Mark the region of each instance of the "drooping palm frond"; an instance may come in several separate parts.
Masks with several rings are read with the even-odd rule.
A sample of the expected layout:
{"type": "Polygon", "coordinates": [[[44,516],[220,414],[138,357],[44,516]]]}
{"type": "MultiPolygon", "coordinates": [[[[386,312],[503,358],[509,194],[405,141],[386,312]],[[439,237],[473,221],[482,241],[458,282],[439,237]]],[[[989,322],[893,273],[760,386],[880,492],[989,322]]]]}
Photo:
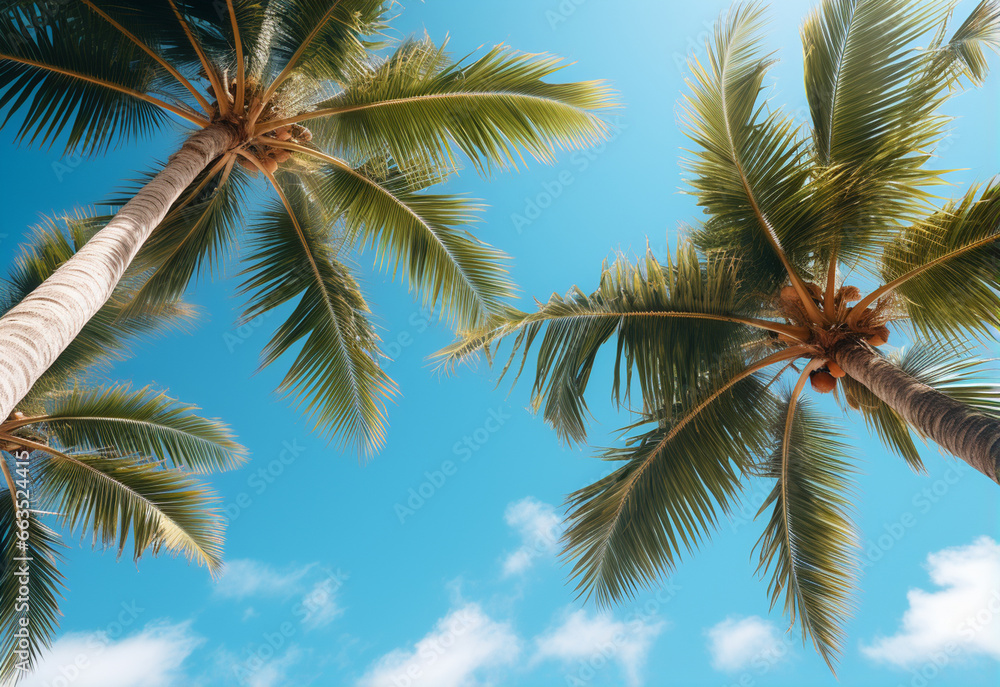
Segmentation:
{"type": "Polygon", "coordinates": [[[675,391],[690,388],[702,374],[755,336],[772,331],[792,331],[779,323],[745,317],[750,304],[734,262],[725,258],[701,259],[691,245],[679,248],[675,257],[661,265],[650,252],[636,265],[622,258],[603,270],[599,288],[589,296],[577,288],[565,296],[554,295],[534,313],[511,312],[481,330],[469,332],[463,339],[437,354],[445,366],[455,364],[481,351],[492,357],[503,338],[514,337],[513,346],[504,375],[519,354],[523,365],[539,334],[545,331],[539,346],[532,400],[535,409],[545,406],[543,415],[565,441],[583,441],[586,437],[586,404],[584,396],[598,351],[614,339],[617,352],[613,396],[620,400],[623,388],[627,397],[635,373],[646,409],[669,407],[678,402],[675,391]]]}
{"type": "Polygon", "coordinates": [[[430,160],[442,167],[456,166],[455,147],[467,156],[482,171],[516,166],[522,150],[538,160],[551,161],[554,149],[581,147],[601,141],[608,129],[595,112],[611,106],[613,94],[600,82],[556,84],[544,81],[562,68],[562,61],[551,56],[522,54],[505,47],[494,48],[481,57],[452,62],[445,53],[446,45],[437,47],[428,39],[403,43],[389,59],[372,67],[359,66],[343,92],[317,105],[307,124],[319,134],[318,140],[355,162],[390,156],[404,166],[410,161],[430,160]]]}
{"type": "Polygon", "coordinates": [[[156,555],[165,550],[205,565],[215,574],[221,567],[223,521],[216,497],[192,476],[143,459],[110,457],[100,455],[66,454],[44,446],[26,444],[33,452],[35,480],[44,485],[41,502],[57,513],[63,525],[86,536],[90,535],[95,546],[115,549],[120,557],[131,539],[134,559],[138,560],[146,552],[156,555]]]}
{"type": "Polygon", "coordinates": [[[853,494],[846,445],[841,442],[842,435],[806,401],[793,396],[784,398],[773,426],[773,451],[766,465],[765,475],[776,480],[775,487],[761,508],[760,514],[773,507],[771,518],[759,541],[761,572],[772,571],[769,591],[773,607],[784,594],[784,608],[792,623],[799,622],[804,640],[810,637],[831,670],[844,641],[843,623],[853,608],[851,598],[856,582],[858,537],[850,517],[850,505],[853,494]]]}
{"type": "Polygon", "coordinates": [[[247,279],[240,289],[251,297],[244,316],[248,320],[263,315],[285,303],[298,299],[292,314],[279,327],[263,351],[262,365],[270,365],[300,342],[302,346],[278,390],[293,398],[314,418],[317,428],[325,434],[342,433],[346,440],[354,441],[368,455],[380,446],[384,437],[385,401],[395,393],[395,386],[379,365],[379,339],[369,319],[370,312],[357,283],[346,266],[337,260],[337,248],[301,185],[284,175],[278,186],[287,205],[278,202],[263,214],[253,229],[247,279]]]}
{"type": "Polygon", "coordinates": [[[859,304],[859,310],[870,304],[871,300],[894,292],[901,298],[903,307],[916,330],[924,336],[962,340],[966,334],[988,336],[1000,323],[1000,281],[997,266],[1000,262],[1000,184],[992,183],[984,188],[974,187],[960,200],[947,206],[927,219],[908,228],[884,253],[882,263],[882,278],[885,285],[859,304]]]}
{"type": "Polygon", "coordinates": [[[181,403],[149,388],[133,390],[125,384],[107,387],[77,388],[58,394],[51,394],[47,401],[44,414],[13,422],[8,426],[43,432],[57,446],[100,455],[110,452],[121,455],[149,456],[178,468],[204,473],[235,468],[246,460],[246,450],[236,443],[229,429],[218,420],[205,419],[194,414],[195,407],[181,403]]]}
{"type": "Polygon", "coordinates": [[[707,64],[692,63],[691,94],[684,100],[684,121],[687,135],[695,142],[694,156],[685,162],[698,204],[711,216],[693,238],[705,251],[722,251],[740,258],[749,285],[765,294],[791,279],[798,290],[802,285],[795,268],[801,270],[810,249],[813,220],[805,194],[808,175],[805,165],[806,145],[790,117],[768,111],[761,97],[770,60],[761,54],[763,18],[761,7],[755,3],[736,7],[717,25],[708,47],[707,64]]]}
{"type": "Polygon", "coordinates": [[[34,1],[8,0],[0,7],[0,107],[7,110],[4,125],[17,112],[23,113],[17,139],[46,146],[66,135],[67,151],[93,153],[105,150],[115,142],[149,134],[163,123],[167,110],[193,121],[207,123],[185,105],[166,102],[179,96],[178,85],[159,63],[135,44],[121,39],[121,34],[110,24],[80,3],[73,3],[54,12],[34,1]]]}
{"type": "MultiPolygon", "coordinates": [[[[38,515],[27,508],[16,507],[6,486],[0,494],[0,679],[5,685],[27,675],[26,671],[32,669],[40,654],[51,644],[57,630],[58,604],[64,586],[63,579],[56,566],[60,558],[58,551],[59,543],[56,533],[41,522],[38,515]],[[18,511],[28,526],[22,530],[18,525],[18,511]],[[27,536],[22,539],[20,532],[25,532],[27,536]],[[27,593],[22,593],[22,587],[27,587],[27,593]]],[[[27,507],[27,499],[22,495],[21,499],[27,507]]],[[[0,460],[8,460],[5,453],[0,460]]],[[[28,488],[34,489],[33,482],[28,488]]]]}
{"type": "Polygon", "coordinates": [[[741,478],[768,445],[776,404],[763,375],[742,376],[748,366],[743,359],[733,358],[719,363],[664,412],[644,415],[642,421],[624,430],[628,433],[650,423],[654,426],[629,437],[625,447],[607,450],[602,459],[625,463],[607,477],[570,495],[568,502],[570,508],[564,540],[566,556],[574,560],[573,576],[578,578],[578,590],[587,596],[594,594],[600,604],[610,604],[628,598],[674,568],[684,554],[694,551],[701,541],[709,537],[719,518],[727,515],[738,498],[741,478]]]}
{"type": "Polygon", "coordinates": [[[341,222],[346,232],[345,241],[374,249],[376,263],[397,273],[403,271],[412,291],[420,293],[425,307],[440,308],[442,316],[465,328],[478,326],[502,309],[505,301],[514,294],[503,263],[507,258],[503,253],[478,240],[463,227],[470,224],[480,207],[463,197],[418,192],[425,176],[406,175],[390,162],[384,165],[372,163],[356,168],[341,162],[326,166],[304,180],[324,210],[341,222]]]}

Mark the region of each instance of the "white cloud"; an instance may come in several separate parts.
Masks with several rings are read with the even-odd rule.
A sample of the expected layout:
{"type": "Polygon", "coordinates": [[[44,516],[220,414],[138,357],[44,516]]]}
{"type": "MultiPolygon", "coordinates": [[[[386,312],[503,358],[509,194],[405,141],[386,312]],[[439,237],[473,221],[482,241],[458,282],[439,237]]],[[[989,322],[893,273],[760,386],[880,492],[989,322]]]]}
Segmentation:
{"type": "Polygon", "coordinates": [[[229,561],[226,565],[222,576],[215,585],[215,593],[221,597],[240,599],[256,595],[265,596],[280,596],[288,594],[299,589],[305,576],[309,573],[313,566],[309,565],[285,571],[280,571],[264,563],[246,559],[229,561]]]}
{"type": "Polygon", "coordinates": [[[342,614],[343,610],[337,601],[336,592],[339,586],[338,580],[332,577],[328,577],[313,585],[309,592],[305,594],[301,602],[303,615],[301,623],[309,630],[325,627],[342,614]]]}
{"type": "Polygon", "coordinates": [[[485,614],[479,605],[471,603],[453,611],[438,621],[433,631],[416,643],[412,649],[397,649],[379,659],[357,684],[361,687],[468,687],[478,684],[484,673],[511,663],[519,656],[520,641],[508,624],[495,621],[485,614]]]}
{"type": "Polygon", "coordinates": [[[520,548],[506,556],[503,565],[503,576],[510,576],[525,572],[539,556],[553,554],[556,550],[561,531],[561,522],[553,506],[529,497],[510,504],[505,511],[505,520],[508,525],[518,531],[522,539],[522,544],[520,548]]]}
{"type": "Polygon", "coordinates": [[[744,618],[729,617],[706,631],[709,642],[708,648],[712,657],[713,666],[718,670],[729,672],[735,672],[751,666],[755,661],[764,660],[773,665],[785,657],[787,652],[777,628],[774,624],[758,616],[752,616],[744,618]]]}
{"type": "Polygon", "coordinates": [[[930,579],[941,590],[929,592],[921,589],[912,589],[906,594],[910,606],[904,613],[899,631],[890,637],[879,637],[870,645],[862,648],[868,657],[908,668],[931,660],[940,663],[955,658],[985,655],[1000,659],[1000,574],[1000,544],[988,537],[982,537],[971,545],[946,549],[929,555],[927,561],[930,579]]]}
{"type": "Polygon", "coordinates": [[[202,641],[191,632],[188,623],[151,626],[136,634],[117,640],[102,632],[66,634],[55,642],[40,660],[34,672],[19,684],[23,687],[46,687],[57,684],[70,684],[74,687],[163,687],[184,682],[180,670],[184,662],[202,641]]]}
{"type": "Polygon", "coordinates": [[[667,624],[662,621],[648,623],[639,619],[629,623],[617,621],[607,614],[588,615],[583,609],[567,614],[559,626],[536,638],[536,654],[534,660],[554,659],[573,664],[581,662],[593,668],[614,660],[619,664],[627,684],[633,687],[641,683],[641,674],[651,645],[667,624]]]}

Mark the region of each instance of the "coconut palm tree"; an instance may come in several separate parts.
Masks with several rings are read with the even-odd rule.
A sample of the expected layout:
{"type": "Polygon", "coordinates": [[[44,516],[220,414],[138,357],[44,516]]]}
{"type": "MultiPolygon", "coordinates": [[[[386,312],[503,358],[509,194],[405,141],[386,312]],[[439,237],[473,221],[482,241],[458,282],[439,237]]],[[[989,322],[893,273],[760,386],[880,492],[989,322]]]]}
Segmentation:
{"type": "MultiPolygon", "coordinates": [[[[111,361],[124,357],[135,338],[185,324],[193,314],[192,307],[180,302],[130,307],[130,298],[149,276],[130,271],[109,300],[36,383],[0,428],[2,491],[0,495],[0,682],[7,684],[25,676],[55,634],[64,579],[58,569],[60,534],[45,522],[92,540],[94,546],[114,550],[120,556],[129,548],[137,561],[146,552],[181,554],[214,572],[220,571],[223,523],[216,496],[192,474],[231,468],[244,461],[245,453],[221,422],[196,416],[194,407],[176,401],[149,388],[135,389],[123,384],[98,386],[94,376],[111,361]]],[[[18,302],[69,260],[102,224],[80,216],[68,221],[68,231],[54,221],[42,226],[13,268],[3,293],[5,307],[18,302]]]]}
{"type": "Polygon", "coordinates": [[[609,90],[597,82],[556,84],[545,81],[562,66],[557,58],[519,53],[502,46],[456,62],[427,39],[405,41],[387,53],[385,0],[29,0],[0,0],[0,103],[22,140],[42,145],[65,139],[68,150],[95,153],[178,122],[195,127],[169,161],[148,174],[101,231],[63,268],[0,319],[0,417],[4,417],[105,302],[133,259],[154,273],[136,296],[136,305],[176,299],[196,272],[219,262],[242,227],[249,204],[249,177],[260,176],[274,193],[249,230],[250,255],[243,290],[251,299],[245,316],[252,319],[293,301],[296,305],[263,351],[264,366],[287,353],[294,356],[280,390],[302,406],[323,433],[354,441],[368,454],[382,443],[386,400],[395,387],[379,365],[378,341],[363,294],[343,259],[344,248],[372,248],[378,265],[402,275],[427,304],[464,328],[484,323],[511,292],[500,254],[467,232],[478,205],[464,197],[426,192],[467,158],[483,173],[517,166],[523,155],[549,161],[556,149],[585,146],[603,137],[606,124],[594,113],[610,104],[609,90]]]}
{"type": "Polygon", "coordinates": [[[737,6],[717,25],[704,62],[695,62],[684,107],[694,153],[688,167],[694,195],[708,217],[672,255],[618,260],[604,267],[597,290],[555,295],[531,314],[513,309],[441,353],[447,366],[484,350],[492,361],[504,339],[512,342],[511,363],[539,343],[532,400],[565,441],[586,440],[585,392],[602,348],[615,348],[613,398],[636,414],[624,445],[603,454],[618,465],[607,477],[570,495],[565,547],[581,592],[603,603],[618,602],[677,566],[737,504],[746,481],[760,475],[774,483],[761,513],[772,513],[758,544],[760,571],[771,574],[769,591],[832,667],[844,638],[842,622],[850,610],[858,544],[850,513],[853,468],[838,423],[822,415],[802,392],[834,392],[847,410],[857,410],[888,448],[922,470],[913,434],[932,440],[997,482],[1000,463],[1000,392],[987,382],[969,341],[993,334],[999,325],[1000,185],[992,182],[936,209],[929,187],[942,181],[930,154],[948,127],[940,106],[966,82],[980,83],[986,73],[985,50],[998,46],[1000,3],[983,1],[950,36],[945,24],[955,3],[923,0],[824,0],[803,25],[806,93],[812,116],[811,131],[770,106],[762,95],[770,58],[761,54],[762,9],[756,4],[737,6]],[[909,327],[918,343],[904,353],[883,355],[891,327],[909,327]],[[779,380],[791,373],[790,389],[782,391],[779,380]]]}

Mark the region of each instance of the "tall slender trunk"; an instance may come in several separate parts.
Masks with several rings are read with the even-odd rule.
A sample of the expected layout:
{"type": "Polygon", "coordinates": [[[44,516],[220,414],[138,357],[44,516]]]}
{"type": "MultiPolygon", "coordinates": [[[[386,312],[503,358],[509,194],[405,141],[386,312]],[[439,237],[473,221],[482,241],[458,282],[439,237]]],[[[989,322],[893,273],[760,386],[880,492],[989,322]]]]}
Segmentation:
{"type": "Polygon", "coordinates": [[[212,125],[193,134],[156,177],[147,184],[80,250],[20,303],[0,318],[0,421],[8,417],[16,405],[87,323],[107,301],[137,252],[184,190],[211,161],[227,151],[234,142],[234,133],[226,127],[212,125]]]}
{"type": "Polygon", "coordinates": [[[1000,419],[988,416],[918,381],[876,353],[865,344],[856,342],[842,346],[836,353],[836,361],[846,373],[866,387],[920,432],[994,481],[1000,483],[1000,419]]]}

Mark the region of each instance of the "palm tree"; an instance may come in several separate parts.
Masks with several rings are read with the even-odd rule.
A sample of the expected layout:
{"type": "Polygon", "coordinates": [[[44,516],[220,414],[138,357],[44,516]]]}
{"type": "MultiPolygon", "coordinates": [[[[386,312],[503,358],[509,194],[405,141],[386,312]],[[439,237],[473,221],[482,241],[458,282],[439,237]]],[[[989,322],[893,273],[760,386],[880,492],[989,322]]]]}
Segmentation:
{"type": "Polygon", "coordinates": [[[7,124],[20,112],[19,139],[43,145],[65,137],[68,150],[97,153],[117,142],[151,134],[176,121],[196,127],[170,161],[145,177],[103,229],[73,259],[0,320],[0,419],[8,416],[17,402],[104,303],[133,259],[154,273],[137,294],[135,304],[165,303],[179,296],[195,272],[218,263],[244,223],[250,177],[262,175],[275,194],[249,229],[251,249],[243,292],[251,296],[246,316],[251,319],[292,301],[297,305],[264,349],[264,366],[299,345],[280,389],[310,415],[320,431],[355,441],[366,454],[382,443],[385,402],[396,389],[379,364],[378,340],[360,287],[342,259],[343,248],[373,248],[378,265],[402,274],[427,303],[462,328],[484,323],[512,291],[502,266],[504,256],[467,233],[478,206],[467,198],[425,191],[454,172],[462,155],[483,173],[517,166],[523,154],[549,161],[556,149],[585,146],[603,137],[607,128],[594,112],[611,104],[609,91],[597,82],[554,84],[545,81],[561,67],[559,59],[497,47],[478,57],[454,61],[428,40],[405,41],[381,58],[389,4],[383,0],[148,0],[130,3],[107,0],[0,0],[0,108],[7,107],[7,124]]]}
{"type": "MultiPolygon", "coordinates": [[[[130,271],[109,300],[35,384],[8,419],[0,424],[0,482],[7,494],[0,493],[0,681],[5,685],[25,676],[55,634],[64,579],[58,569],[60,535],[44,522],[49,519],[62,529],[92,539],[94,546],[116,550],[120,557],[128,547],[137,561],[145,552],[181,554],[216,573],[221,567],[223,522],[215,495],[192,474],[232,468],[244,461],[245,453],[222,423],[193,414],[194,408],[147,388],[134,389],[122,384],[95,386],[94,373],[127,353],[134,339],[186,323],[195,311],[180,302],[130,307],[130,298],[149,276],[130,271]]],[[[68,220],[68,232],[52,221],[43,226],[12,269],[2,296],[6,307],[18,302],[69,260],[101,224],[83,216],[68,220]]]]}
{"type": "Polygon", "coordinates": [[[503,339],[512,339],[511,363],[539,342],[532,400],[564,440],[586,440],[586,390],[601,349],[615,348],[613,399],[634,409],[635,421],[623,430],[627,442],[602,456],[618,465],[610,475],[570,495],[565,547],[581,592],[605,604],[618,602],[673,569],[738,503],[745,480],[760,475],[774,483],[763,509],[772,513],[757,546],[761,573],[771,572],[769,592],[832,667],[844,638],[842,623],[851,610],[858,543],[850,512],[853,467],[837,424],[802,396],[807,384],[858,411],[886,446],[921,471],[913,434],[932,440],[997,482],[1000,463],[1000,392],[982,379],[982,366],[968,343],[1000,327],[997,261],[1000,244],[1000,185],[991,182],[934,211],[929,186],[943,181],[929,154],[949,124],[939,108],[965,81],[980,82],[986,74],[985,48],[996,48],[1000,32],[1000,3],[983,1],[947,40],[946,22],[954,3],[911,0],[825,0],[804,23],[805,86],[814,125],[806,132],[761,98],[770,58],[761,55],[762,11],[756,4],[735,7],[716,27],[705,63],[695,63],[685,106],[687,131],[695,145],[689,168],[694,195],[709,217],[663,262],[650,252],[636,263],[622,257],[603,270],[597,291],[555,295],[531,314],[513,309],[441,352],[446,366],[484,350],[492,362],[503,339]],[[908,326],[918,343],[902,354],[883,355],[890,327],[908,326]],[[867,295],[844,279],[852,274],[871,287],[867,295]],[[795,375],[789,391],[775,385],[790,370],[795,375]],[[631,391],[641,393],[641,405],[631,406],[631,391]]]}

